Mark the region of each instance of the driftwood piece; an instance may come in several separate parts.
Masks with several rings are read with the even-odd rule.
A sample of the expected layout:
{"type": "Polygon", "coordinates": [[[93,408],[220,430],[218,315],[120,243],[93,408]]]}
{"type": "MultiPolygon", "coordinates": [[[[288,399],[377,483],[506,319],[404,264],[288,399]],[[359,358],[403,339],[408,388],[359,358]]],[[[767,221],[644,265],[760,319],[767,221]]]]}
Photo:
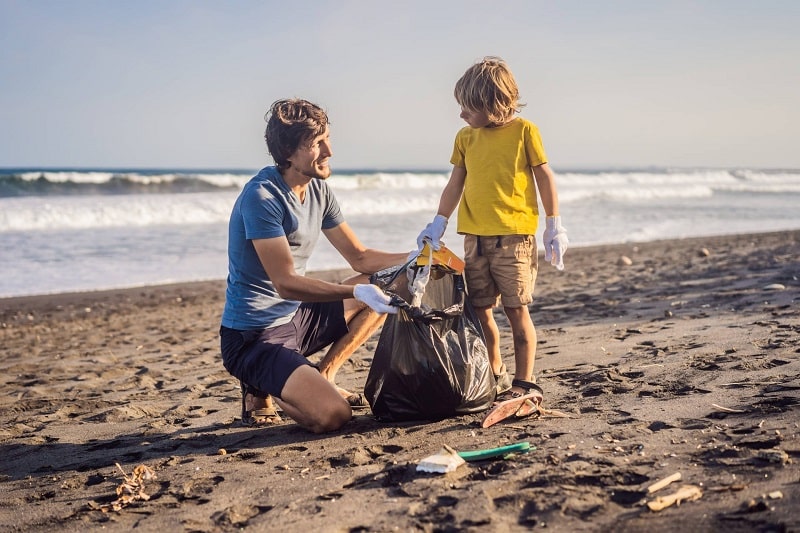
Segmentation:
{"type": "Polygon", "coordinates": [[[677,472],[649,486],[647,490],[648,494],[651,494],[667,486],[672,483],[681,479],[681,472],[677,472]]]}
{"type": "Polygon", "coordinates": [[[651,511],[659,511],[673,505],[680,505],[680,502],[697,500],[702,497],[702,492],[699,487],[691,485],[685,485],[675,492],[666,496],[659,497],[647,504],[651,511]]]}
{"type": "Polygon", "coordinates": [[[746,413],[749,411],[738,409],[734,409],[726,407],[716,404],[713,403],[710,405],[719,411],[731,413],[746,413]]]}

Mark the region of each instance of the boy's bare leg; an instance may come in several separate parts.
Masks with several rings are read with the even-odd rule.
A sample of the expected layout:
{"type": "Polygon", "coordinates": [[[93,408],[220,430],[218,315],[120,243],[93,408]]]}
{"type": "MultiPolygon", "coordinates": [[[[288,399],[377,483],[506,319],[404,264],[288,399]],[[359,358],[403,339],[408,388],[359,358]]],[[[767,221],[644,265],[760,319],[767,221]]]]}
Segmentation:
{"type": "Polygon", "coordinates": [[[515,378],[520,380],[531,381],[533,377],[533,371],[535,363],[536,348],[537,342],[537,334],[527,306],[512,308],[505,307],[504,311],[509,321],[512,332],[514,346],[515,360],[515,378]]]}
{"type": "MultiPolygon", "coordinates": [[[[536,333],[527,306],[512,308],[503,308],[511,326],[515,355],[515,380],[533,381],[533,371],[536,347],[536,333]]],[[[527,387],[515,386],[512,381],[512,387],[508,392],[498,396],[494,407],[487,412],[482,422],[482,427],[488,427],[513,415],[519,417],[529,416],[538,410],[538,406],[541,401],[541,389],[535,386],[527,387]]]]}
{"type": "Polygon", "coordinates": [[[493,315],[493,306],[476,307],[475,311],[483,330],[487,350],[492,370],[495,375],[499,373],[503,364],[502,358],[500,352],[500,338],[499,329],[493,315]]]}

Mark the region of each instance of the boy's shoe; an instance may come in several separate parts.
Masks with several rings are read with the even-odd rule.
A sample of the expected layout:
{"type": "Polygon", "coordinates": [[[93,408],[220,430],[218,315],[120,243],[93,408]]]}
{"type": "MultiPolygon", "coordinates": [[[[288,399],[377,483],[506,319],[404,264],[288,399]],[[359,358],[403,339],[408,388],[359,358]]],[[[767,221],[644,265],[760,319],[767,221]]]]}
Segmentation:
{"type": "Polygon", "coordinates": [[[487,428],[514,415],[518,417],[527,416],[539,411],[539,407],[543,400],[543,392],[541,388],[533,382],[514,379],[512,385],[525,390],[522,393],[510,390],[498,396],[493,406],[485,415],[481,423],[481,427],[487,428]]]}
{"type": "Polygon", "coordinates": [[[502,364],[499,373],[494,375],[496,382],[496,395],[498,396],[512,388],[512,380],[508,372],[505,364],[502,364]]]}

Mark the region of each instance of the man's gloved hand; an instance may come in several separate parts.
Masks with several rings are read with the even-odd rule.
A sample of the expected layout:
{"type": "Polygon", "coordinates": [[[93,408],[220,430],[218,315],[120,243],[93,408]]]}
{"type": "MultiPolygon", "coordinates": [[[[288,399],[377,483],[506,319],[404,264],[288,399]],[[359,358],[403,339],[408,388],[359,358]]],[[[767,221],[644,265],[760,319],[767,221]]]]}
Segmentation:
{"type": "Polygon", "coordinates": [[[355,299],[366,304],[375,311],[379,313],[383,313],[396,314],[398,308],[394,306],[390,305],[391,298],[375,285],[369,284],[356,284],[353,290],[353,294],[355,299]]]}
{"type": "Polygon", "coordinates": [[[543,235],[543,240],[545,255],[545,260],[549,262],[559,270],[564,270],[563,257],[568,247],[569,242],[566,233],[566,229],[561,226],[561,220],[560,216],[548,216],[546,219],[546,228],[543,235]]]}
{"type": "Polygon", "coordinates": [[[437,214],[431,223],[427,225],[417,238],[418,249],[422,249],[426,240],[430,243],[431,247],[435,250],[439,250],[441,245],[440,240],[446,229],[448,221],[446,217],[437,214]]]}

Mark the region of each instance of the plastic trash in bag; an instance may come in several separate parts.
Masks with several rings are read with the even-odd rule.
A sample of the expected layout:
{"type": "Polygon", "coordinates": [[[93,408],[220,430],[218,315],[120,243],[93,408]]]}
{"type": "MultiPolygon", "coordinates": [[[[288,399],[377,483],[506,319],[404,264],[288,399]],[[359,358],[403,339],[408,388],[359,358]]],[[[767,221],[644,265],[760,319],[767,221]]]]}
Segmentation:
{"type": "Polygon", "coordinates": [[[445,248],[434,253],[427,245],[419,256],[405,265],[382,271],[374,275],[371,281],[394,295],[392,303],[399,307],[398,314],[388,315],[382,330],[365,386],[365,395],[376,417],[383,420],[433,420],[482,411],[490,407],[495,397],[495,382],[481,328],[467,295],[463,277],[460,272],[464,263],[445,248]]]}

